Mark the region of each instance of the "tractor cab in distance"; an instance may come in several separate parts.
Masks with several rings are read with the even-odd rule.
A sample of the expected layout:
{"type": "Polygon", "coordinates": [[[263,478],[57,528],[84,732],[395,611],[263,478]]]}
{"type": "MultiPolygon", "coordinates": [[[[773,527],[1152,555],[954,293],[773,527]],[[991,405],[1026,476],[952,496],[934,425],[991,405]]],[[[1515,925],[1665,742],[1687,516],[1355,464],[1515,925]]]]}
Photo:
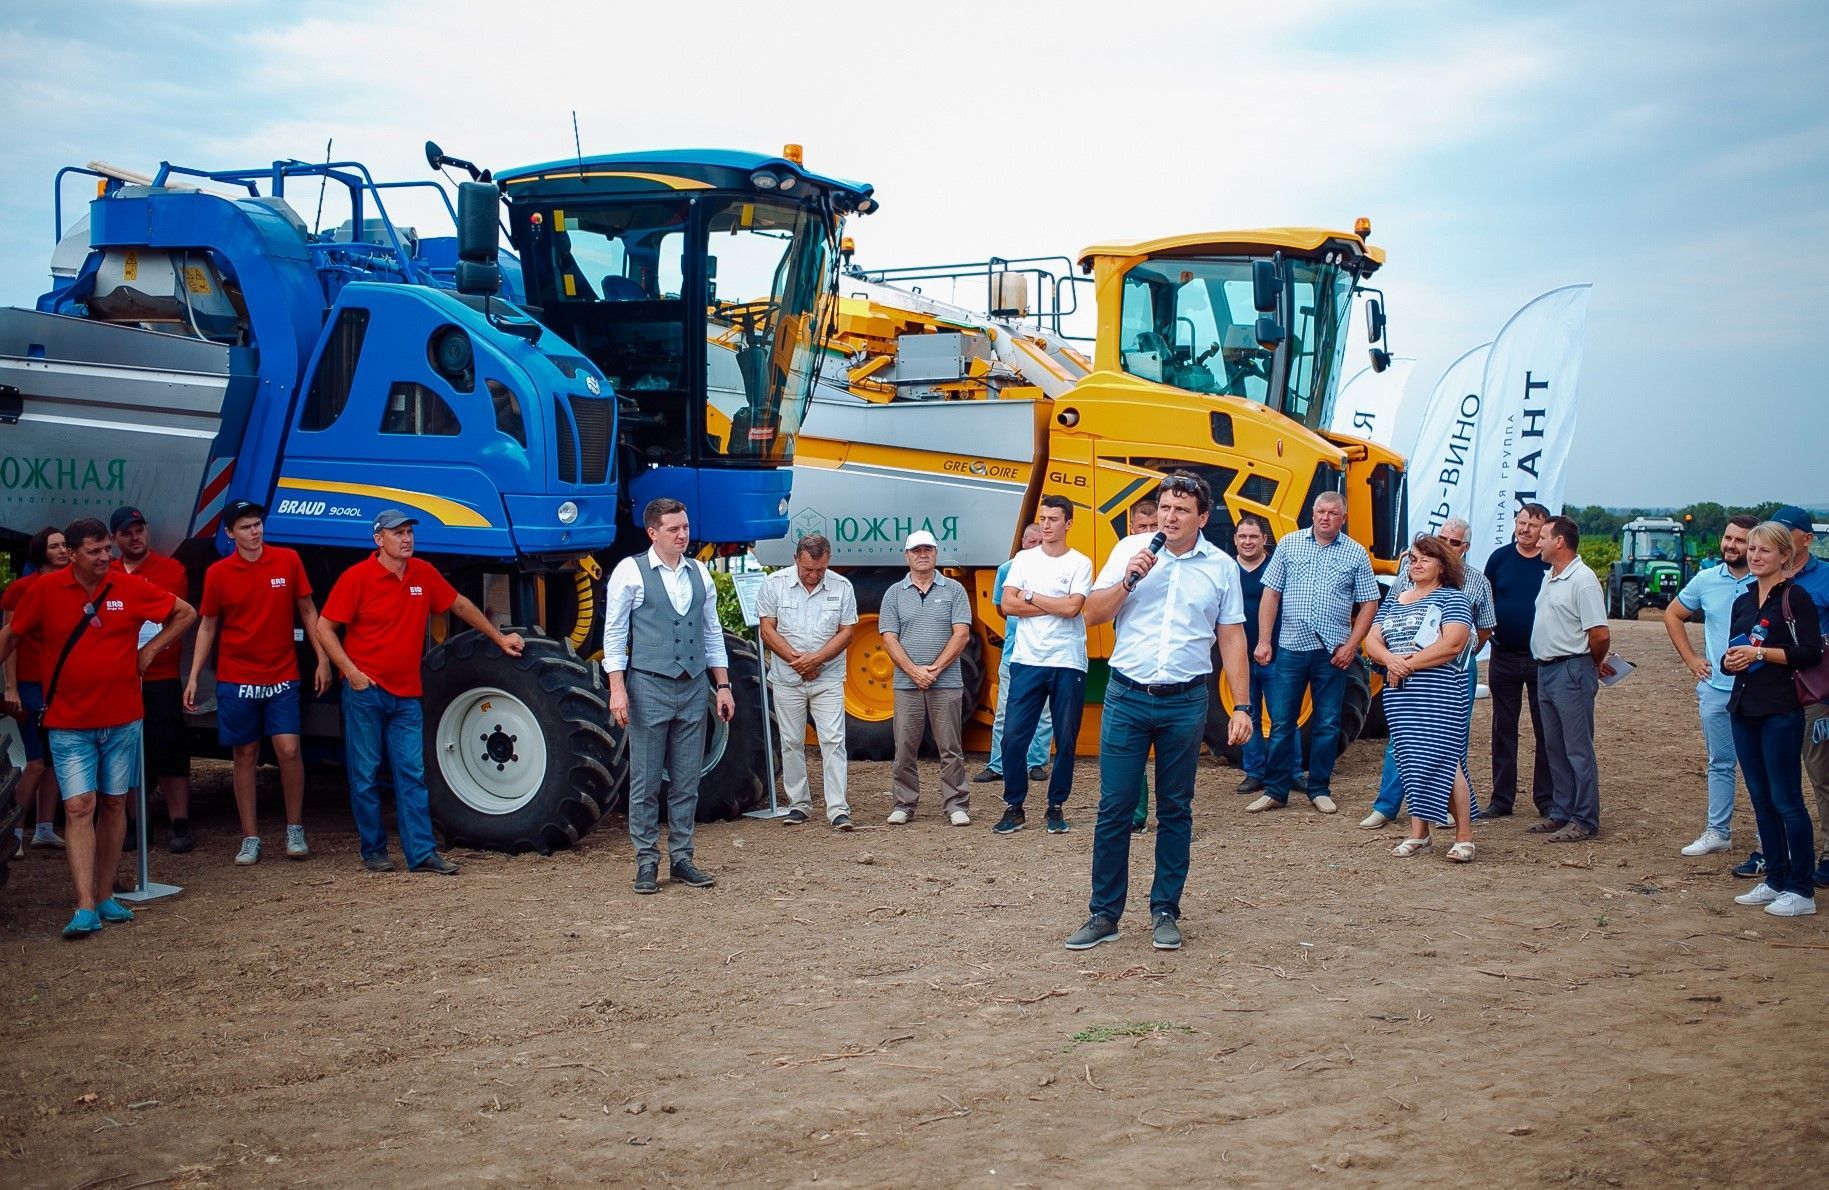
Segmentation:
{"type": "MultiPolygon", "coordinates": [[[[781,158],[720,149],[586,157],[498,173],[529,302],[544,322],[606,376],[619,402],[621,469],[632,509],[660,495],[683,499],[693,511],[693,537],[707,542],[744,543],[783,534],[796,440],[823,354],[819,346],[832,318],[832,283],[843,217],[876,209],[871,187],[807,172],[794,145],[781,158]]],[[[576,426],[592,465],[602,468],[611,410],[576,426]]]]}
{"type": "Polygon", "coordinates": [[[1688,535],[1686,524],[1673,519],[1639,517],[1626,524],[1621,530],[1620,557],[1609,570],[1607,591],[1610,616],[1631,620],[1637,619],[1640,607],[1666,608],[1697,569],[1696,540],[1688,535]]]}

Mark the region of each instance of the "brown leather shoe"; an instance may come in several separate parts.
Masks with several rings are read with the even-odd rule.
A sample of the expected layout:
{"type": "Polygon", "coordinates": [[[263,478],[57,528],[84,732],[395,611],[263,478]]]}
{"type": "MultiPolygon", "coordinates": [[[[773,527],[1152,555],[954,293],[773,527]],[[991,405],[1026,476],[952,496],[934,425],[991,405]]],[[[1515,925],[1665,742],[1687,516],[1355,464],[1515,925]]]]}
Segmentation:
{"type": "Polygon", "coordinates": [[[1527,828],[1529,833],[1547,834],[1559,832],[1569,825],[1566,820],[1555,820],[1546,818],[1534,824],[1527,828]]]}
{"type": "Polygon", "coordinates": [[[1593,837],[1594,833],[1571,823],[1547,836],[1544,841],[1552,843],[1571,843],[1584,841],[1593,837]]]}

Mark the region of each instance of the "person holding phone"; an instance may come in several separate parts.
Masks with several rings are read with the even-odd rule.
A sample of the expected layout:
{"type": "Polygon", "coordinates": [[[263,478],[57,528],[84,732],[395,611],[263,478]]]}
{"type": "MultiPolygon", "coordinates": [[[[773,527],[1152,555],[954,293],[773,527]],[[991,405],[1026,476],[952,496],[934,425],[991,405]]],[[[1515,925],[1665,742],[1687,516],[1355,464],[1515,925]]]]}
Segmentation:
{"type": "Polygon", "coordinates": [[[1386,672],[1384,700],[1395,759],[1411,814],[1411,835],[1393,849],[1392,855],[1405,859],[1431,847],[1430,825],[1455,827],[1456,838],[1447,858],[1465,863],[1476,857],[1471,828],[1475,807],[1466,761],[1471,690],[1460,662],[1475,628],[1472,605],[1462,590],[1466,574],[1460,555],[1439,536],[1417,536],[1409,555],[1408,586],[1385,600],[1367,640],[1366,655],[1386,672]]]}
{"type": "Polygon", "coordinates": [[[609,709],[614,724],[628,731],[630,760],[628,822],[638,864],[632,890],[644,895],[658,892],[660,789],[667,784],[669,880],[696,888],[712,887],[716,880],[693,863],[693,839],[707,728],[704,679],[709,675],[715,711],[721,722],[733,719],[735,706],[713,580],[704,563],[683,556],[691,538],[688,511],[681,501],[664,497],[647,502],[642,519],[652,547],[642,554],[621,559],[607,580],[603,662],[610,690],[609,709]]]}
{"type": "Polygon", "coordinates": [[[1735,901],[1741,905],[1760,906],[1773,916],[1813,915],[1816,911],[1813,880],[1814,836],[1802,793],[1804,716],[1792,674],[1815,666],[1823,656],[1823,639],[1816,606],[1806,590],[1784,576],[1791,570],[1795,548],[1790,528],[1773,520],[1758,524],[1748,533],[1747,564],[1756,581],[1733,605],[1730,644],[1721,660],[1722,670],[1735,676],[1728,704],[1737,755],[1748,789],[1765,858],[1765,879],[1735,901]]]}

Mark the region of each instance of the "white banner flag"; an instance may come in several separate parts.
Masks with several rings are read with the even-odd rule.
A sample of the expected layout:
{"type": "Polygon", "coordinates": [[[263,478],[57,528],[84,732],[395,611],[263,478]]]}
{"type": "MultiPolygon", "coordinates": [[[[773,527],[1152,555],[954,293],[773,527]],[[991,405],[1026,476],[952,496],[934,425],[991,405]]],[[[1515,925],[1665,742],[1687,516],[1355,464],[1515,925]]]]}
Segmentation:
{"type": "Polygon", "coordinates": [[[1512,540],[1514,516],[1520,504],[1537,501],[1556,513],[1561,511],[1564,486],[1564,465],[1576,425],[1577,389],[1591,285],[1583,283],[1554,289],[1526,304],[1502,328],[1486,361],[1482,391],[1486,398],[1474,458],[1471,564],[1482,565],[1491,551],[1512,540]]]}
{"type": "Polygon", "coordinates": [[[1368,366],[1349,379],[1337,394],[1331,431],[1389,447],[1395,440],[1399,409],[1416,361],[1408,357],[1393,357],[1385,372],[1378,373],[1368,366]]]}
{"type": "Polygon", "coordinates": [[[1449,365],[1430,395],[1408,463],[1409,533],[1438,532],[1445,521],[1456,516],[1467,518],[1472,506],[1473,453],[1481,419],[1481,387],[1488,355],[1493,345],[1489,343],[1471,349],[1449,365]]]}

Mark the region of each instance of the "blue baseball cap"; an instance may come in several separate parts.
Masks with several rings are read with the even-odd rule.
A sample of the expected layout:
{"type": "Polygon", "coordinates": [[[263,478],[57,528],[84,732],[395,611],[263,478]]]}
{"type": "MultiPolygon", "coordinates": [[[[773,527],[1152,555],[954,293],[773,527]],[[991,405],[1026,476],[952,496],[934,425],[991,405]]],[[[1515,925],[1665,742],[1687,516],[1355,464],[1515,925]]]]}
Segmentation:
{"type": "Polygon", "coordinates": [[[109,525],[111,534],[117,534],[135,524],[147,524],[147,519],[139,509],[129,506],[124,506],[115,510],[111,515],[109,525]]]}
{"type": "Polygon", "coordinates": [[[417,518],[410,517],[404,512],[396,508],[388,508],[378,513],[373,522],[373,527],[376,532],[418,524],[417,518]]]}
{"type": "Polygon", "coordinates": [[[1769,519],[1795,531],[1813,532],[1814,528],[1812,515],[1800,506],[1786,505],[1775,511],[1769,519]]]}

